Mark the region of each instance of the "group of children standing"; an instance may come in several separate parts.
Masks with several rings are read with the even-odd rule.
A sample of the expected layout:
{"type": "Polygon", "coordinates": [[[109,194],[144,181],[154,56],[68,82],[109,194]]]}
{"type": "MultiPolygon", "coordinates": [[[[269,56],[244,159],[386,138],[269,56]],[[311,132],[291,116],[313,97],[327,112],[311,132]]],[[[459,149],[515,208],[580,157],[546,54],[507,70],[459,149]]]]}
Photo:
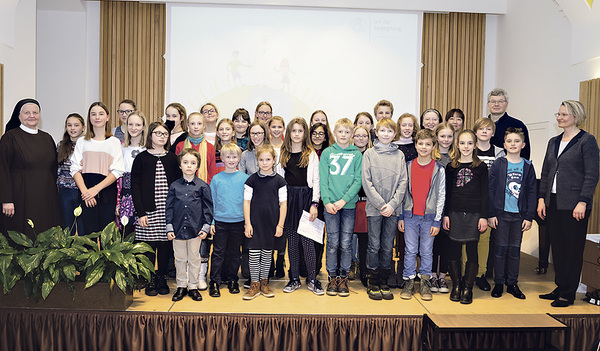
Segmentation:
{"type": "MultiPolygon", "coordinates": [[[[477,242],[488,225],[496,230],[495,260],[496,274],[492,296],[501,297],[505,283],[509,293],[524,299],[517,285],[521,232],[530,228],[535,206],[535,174],[532,163],[518,156],[525,143],[522,131],[510,129],[505,136],[505,155],[489,151],[495,123],[488,119],[478,119],[473,131],[464,128],[464,114],[456,108],[443,120],[435,108],[423,112],[420,123],[412,114],[404,114],[394,123],[392,103],[382,100],[374,108],[375,121],[368,112],[360,112],[353,122],[345,117],[336,122],[332,133],[325,112],[319,110],[312,114],[309,125],[302,117],[291,120],[286,127],[283,118],[272,115],[271,104],[262,101],[256,108],[254,122],[246,109],[237,109],[231,119],[218,119],[218,109],[210,103],[187,115],[184,107],[177,103],[167,105],[164,121],[150,123],[131,100],[122,100],[117,111],[123,124],[110,132],[109,109],[99,101],[89,107],[86,130],[83,118],[75,113],[66,117],[64,138],[59,144],[59,188],[64,213],[71,213],[81,200],[83,212],[76,231],[81,234],[99,231],[116,218],[126,234],[135,231],[136,240],[149,243],[155,251],[147,256],[158,267],[145,291],[147,295],[168,294],[167,271],[170,257],[174,257],[177,287],[172,301],[178,301],[187,295],[197,301],[202,299],[200,291],[208,288],[210,297],[220,297],[220,285],[226,282],[230,293],[239,293],[238,269],[249,276],[244,300],[275,296],[268,284],[270,276],[283,277],[283,255],[287,244],[290,265],[289,280],[283,291],[289,294],[301,287],[300,275],[306,275],[307,288],[317,295],[349,296],[348,279],[355,275],[366,285],[369,298],[376,300],[393,300],[391,286],[402,286],[401,298],[410,299],[418,279],[422,300],[432,300],[432,292],[449,292],[444,275],[449,271],[452,281],[450,300],[471,303],[473,283],[478,271],[477,242]],[[310,221],[321,218],[326,223],[326,247],[298,233],[298,224],[305,211],[310,221]],[[324,289],[317,276],[325,251],[328,284],[324,289]],[[393,249],[395,240],[397,252],[404,255],[398,266],[398,276],[394,272],[393,249]],[[462,243],[466,244],[467,257],[463,283],[461,261],[462,243]],[[210,256],[210,281],[206,284],[210,256]]],[[[70,227],[74,219],[65,216],[63,225],[70,227]]]]}

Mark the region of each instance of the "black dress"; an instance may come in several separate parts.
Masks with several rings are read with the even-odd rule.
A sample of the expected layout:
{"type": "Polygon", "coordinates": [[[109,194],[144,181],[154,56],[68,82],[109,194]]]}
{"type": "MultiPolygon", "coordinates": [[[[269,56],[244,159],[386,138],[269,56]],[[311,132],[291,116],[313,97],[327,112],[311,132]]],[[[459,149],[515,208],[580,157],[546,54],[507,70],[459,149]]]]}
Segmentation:
{"type": "Polygon", "coordinates": [[[253,189],[253,193],[250,205],[250,218],[253,230],[253,237],[247,240],[249,249],[254,250],[274,250],[276,247],[276,239],[275,235],[280,213],[279,196],[279,190],[286,187],[286,183],[282,176],[277,174],[266,176],[262,176],[257,172],[249,177],[245,184],[253,189]]]}
{"type": "Polygon", "coordinates": [[[0,213],[0,231],[12,230],[20,232],[33,239],[36,233],[40,233],[50,228],[61,224],[61,217],[56,182],[58,162],[54,140],[49,134],[39,130],[37,134],[31,134],[19,128],[14,128],[4,134],[0,140],[0,203],[14,203],[16,213],[10,218],[0,213]],[[26,222],[30,218],[34,225],[34,229],[26,222]]]}

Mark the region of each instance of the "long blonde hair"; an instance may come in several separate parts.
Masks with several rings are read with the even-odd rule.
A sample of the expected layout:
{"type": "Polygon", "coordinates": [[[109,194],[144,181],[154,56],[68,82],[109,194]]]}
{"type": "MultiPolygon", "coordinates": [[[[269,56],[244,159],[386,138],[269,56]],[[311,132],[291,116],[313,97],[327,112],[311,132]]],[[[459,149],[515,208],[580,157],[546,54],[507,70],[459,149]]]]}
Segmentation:
{"type": "Polygon", "coordinates": [[[131,137],[128,130],[128,122],[130,117],[132,116],[136,116],[142,119],[143,123],[143,128],[139,144],[140,147],[145,147],[146,137],[148,133],[148,126],[147,124],[145,115],[140,111],[135,110],[137,111],[132,112],[127,118],[127,122],[126,122],[124,135],[123,146],[127,147],[131,145],[131,137]]]}
{"type": "Polygon", "coordinates": [[[482,161],[478,158],[477,153],[477,149],[476,145],[477,141],[477,138],[474,132],[469,129],[464,129],[457,134],[456,138],[453,142],[453,155],[451,155],[452,162],[451,165],[452,167],[457,168],[460,166],[460,160],[461,156],[458,145],[461,135],[468,134],[472,139],[474,144],[474,148],[472,156],[473,160],[470,168],[475,168],[479,166],[482,161]]]}
{"type": "Polygon", "coordinates": [[[304,133],[302,141],[302,152],[299,165],[298,166],[302,168],[306,168],[308,166],[310,154],[314,151],[311,145],[308,126],[306,122],[303,118],[293,118],[287,125],[284,141],[281,147],[280,162],[283,167],[286,167],[291,155],[292,151],[292,146],[291,133],[294,125],[299,124],[303,129],[304,133]]]}
{"type": "Polygon", "coordinates": [[[432,151],[432,158],[437,161],[442,160],[442,155],[440,151],[439,134],[442,130],[447,129],[453,132],[453,138],[452,145],[450,145],[448,151],[448,155],[452,161],[455,156],[455,151],[454,144],[456,140],[454,136],[454,131],[452,126],[447,122],[442,122],[436,126],[434,132],[437,142],[434,147],[432,151]]]}

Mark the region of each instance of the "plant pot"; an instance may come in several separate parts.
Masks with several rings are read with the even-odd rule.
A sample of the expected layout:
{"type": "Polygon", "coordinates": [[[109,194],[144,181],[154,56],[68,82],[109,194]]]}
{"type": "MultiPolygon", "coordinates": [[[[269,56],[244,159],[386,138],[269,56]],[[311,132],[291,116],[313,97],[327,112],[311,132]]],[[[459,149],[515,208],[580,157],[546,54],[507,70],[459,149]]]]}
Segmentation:
{"type": "Polygon", "coordinates": [[[7,295],[2,294],[3,288],[0,284],[0,307],[19,307],[42,308],[74,309],[91,310],[125,310],[133,303],[133,291],[129,289],[125,294],[115,285],[111,291],[109,283],[97,283],[88,289],[84,289],[85,282],[74,282],[75,294],[73,297],[68,288],[67,283],[61,282],[56,285],[45,301],[41,297],[37,302],[33,297],[27,298],[25,295],[22,281],[19,281],[7,295]]]}

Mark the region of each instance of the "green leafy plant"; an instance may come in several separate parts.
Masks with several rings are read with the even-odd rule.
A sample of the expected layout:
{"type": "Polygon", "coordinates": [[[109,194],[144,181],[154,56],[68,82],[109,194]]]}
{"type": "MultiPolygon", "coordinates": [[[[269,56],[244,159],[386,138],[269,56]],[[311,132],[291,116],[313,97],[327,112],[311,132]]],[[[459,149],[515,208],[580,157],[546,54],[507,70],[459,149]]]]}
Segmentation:
{"type": "Polygon", "coordinates": [[[46,299],[56,284],[65,281],[74,294],[74,281],[78,279],[77,271],[85,282],[85,289],[99,282],[111,283],[111,289],[115,283],[124,293],[129,288],[140,289],[144,282],[149,280],[154,271],[154,265],[144,254],[153,250],[147,243],[134,243],[134,233],[124,239],[115,222],[111,222],[103,231],[83,236],[69,235],[70,228],[55,227],[38,234],[34,242],[24,234],[8,230],[8,238],[0,233],[0,282],[3,286],[4,294],[8,293],[20,279],[24,281],[25,296],[46,299]],[[101,241],[99,246],[97,240],[101,241]]]}

